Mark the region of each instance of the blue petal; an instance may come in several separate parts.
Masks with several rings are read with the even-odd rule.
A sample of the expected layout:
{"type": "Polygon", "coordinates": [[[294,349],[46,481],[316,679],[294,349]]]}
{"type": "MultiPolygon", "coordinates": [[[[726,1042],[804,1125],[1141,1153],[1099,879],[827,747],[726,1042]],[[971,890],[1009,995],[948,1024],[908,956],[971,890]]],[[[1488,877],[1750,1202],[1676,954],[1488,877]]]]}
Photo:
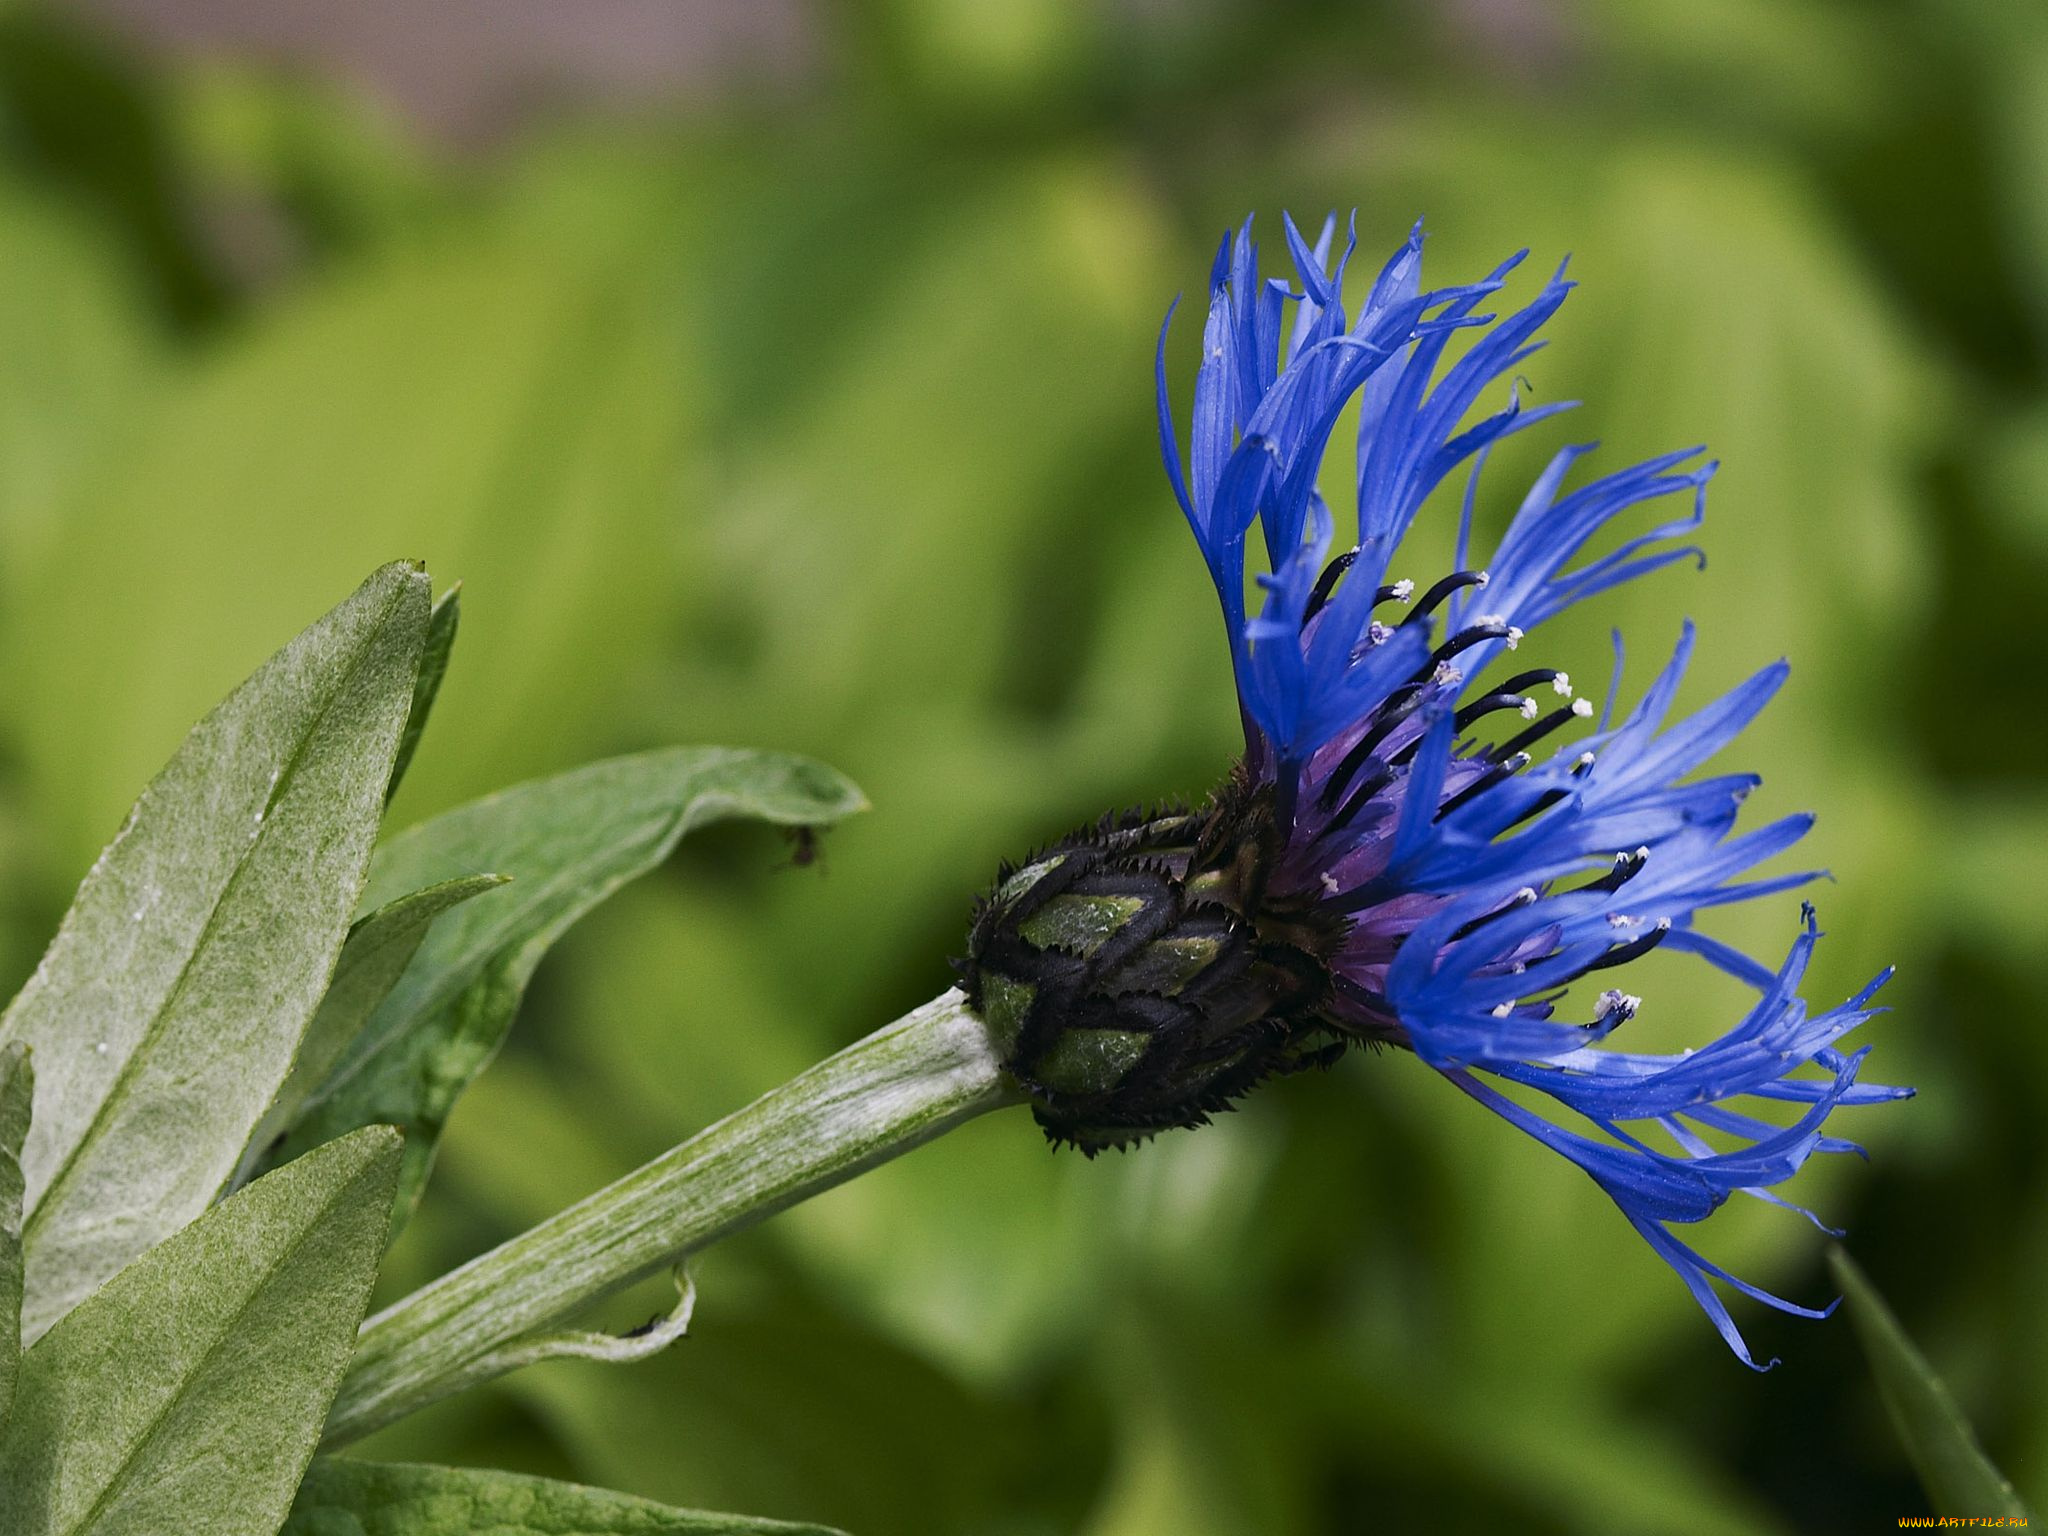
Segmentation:
{"type": "Polygon", "coordinates": [[[1405,691],[1370,802],[1315,832],[1308,849],[1324,868],[1378,869],[1327,899],[1333,913],[1362,914],[1399,896],[1405,933],[1376,985],[1418,1055],[1475,1098],[1591,1175],[1684,1282],[1739,1357],[1754,1365],[1714,1282],[1790,1312],[1818,1316],[1728,1275],[1671,1234],[1672,1223],[1700,1221],[1737,1193],[1814,1217],[1776,1192],[1811,1156],[1861,1150],[1823,1128],[1835,1109],[1897,1100],[1912,1090],[1858,1081],[1864,1054],[1842,1043],[1877,1011],[1867,1005],[1884,978],[1834,1008],[1810,1011],[1798,992],[1818,931],[1810,918],[1775,971],[1696,930],[1700,911],[1781,891],[1814,878],[1814,872],[1755,873],[1805,835],[1810,816],[1736,832],[1753,774],[1695,775],[1783,686],[1784,663],[1770,665],[1707,706],[1668,724],[1697,639],[1689,621],[1656,680],[1616,724],[1622,655],[1591,731],[1538,762],[1462,756],[1455,719],[1468,684],[1522,633],[1583,600],[1686,559],[1716,465],[1693,447],[1569,485],[1592,444],[1565,446],[1534,479],[1495,547],[1482,582],[1452,594],[1440,611],[1456,661],[1431,670],[1431,623],[1374,623],[1388,564],[1424,502],[1459,464],[1471,464],[1456,541],[1460,570],[1472,557],[1478,480],[1493,446],[1570,408],[1565,402],[1525,407],[1519,384],[1489,413],[1480,398],[1544,345],[1538,333],[1570,291],[1562,266],[1529,303],[1503,316],[1479,312],[1523,256],[1466,287],[1422,289],[1420,225],[1382,267],[1347,331],[1342,288],[1356,228],[1332,267],[1334,217],[1312,245],[1282,216],[1294,283],[1260,275],[1250,221],[1222,241],[1214,263],[1184,471],[1164,372],[1164,327],[1155,361],[1160,439],[1171,487],[1198,540],[1225,615],[1252,770],[1289,785],[1336,765],[1315,755],[1338,740],[1363,741],[1390,694],[1405,691]],[[1558,990],[1660,942],[1751,985],[1756,1002],[1713,1043],[1679,1056],[1614,1050],[1636,1000],[1606,996],[1590,1025],[1563,1021],[1558,990]],[[1344,567],[1325,569],[1335,530],[1317,485],[1336,422],[1356,398],[1357,543],[1344,567]],[[1246,551],[1256,524],[1265,557],[1258,614],[1246,612],[1246,551]],[[1587,554],[1626,513],[1660,504],[1665,510],[1587,554]],[[1789,1126],[1753,1112],[1760,1102],[1798,1106],[1789,1126]],[[1479,333],[1446,367],[1453,331],[1479,333]],[[1488,1078],[1542,1102],[1544,1113],[1501,1093],[1488,1078]],[[1585,1122],[1592,1136],[1549,1119],[1549,1111],[1585,1122]]]}
{"type": "MultiPolygon", "coordinates": [[[[1763,973],[1757,1005],[1722,1037],[1699,1051],[1673,1056],[1627,1054],[1596,1047],[1582,1031],[1578,1049],[1546,1054],[1529,1026],[1500,1033],[1501,1052],[1489,1059],[1467,1053],[1451,1064],[1434,1058],[1446,1042],[1467,1046],[1481,1037],[1469,1026],[1436,1029],[1416,1047],[1460,1089],[1588,1173],[1681,1277],[1738,1356],[1754,1364],[1709,1281],[1717,1280],[1778,1309],[1813,1318],[1827,1314],[1770,1295],[1714,1265],[1670,1234],[1668,1223],[1702,1221],[1735,1192],[1785,1207],[1832,1231],[1810,1212],[1774,1193],[1813,1153],[1851,1151],[1854,1145],[1823,1134],[1821,1126],[1841,1104],[1874,1101],[1858,1091],[1856,1080],[1865,1052],[1842,1056],[1833,1043],[1872,1016],[1866,1005],[1883,976],[1839,1007],[1809,1018],[1798,989],[1819,935],[1809,909],[1804,928],[1776,973],[1763,973]],[[1536,1090],[1613,1138],[1601,1141],[1571,1130],[1484,1084],[1478,1071],[1536,1090]],[[1807,1106],[1795,1122],[1783,1127],[1727,1107],[1727,1101],[1767,1096],[1790,1085],[1807,1106]],[[1622,1128],[1629,1121],[1654,1122],[1672,1136],[1682,1155],[1662,1154],[1622,1128]],[[1684,1122],[1690,1119],[1737,1140],[1731,1151],[1717,1151],[1684,1122]],[[1830,1072],[1828,1080],[1793,1079],[1790,1074],[1812,1063],[1830,1072]]],[[[1759,968],[1742,966],[1746,979],[1757,980],[1759,968]]],[[[1494,994],[1475,988],[1475,1003],[1494,994]]]]}

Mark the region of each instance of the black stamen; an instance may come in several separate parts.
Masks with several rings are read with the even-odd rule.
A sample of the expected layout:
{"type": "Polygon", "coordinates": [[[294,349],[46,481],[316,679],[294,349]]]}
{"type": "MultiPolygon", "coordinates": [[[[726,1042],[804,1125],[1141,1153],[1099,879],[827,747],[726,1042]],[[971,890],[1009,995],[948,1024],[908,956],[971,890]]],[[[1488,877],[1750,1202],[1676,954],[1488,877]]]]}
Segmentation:
{"type": "Polygon", "coordinates": [[[1415,621],[1427,615],[1453,593],[1465,587],[1483,585],[1487,579],[1486,573],[1478,571],[1460,571],[1441,579],[1423,594],[1404,623],[1415,621]]]}
{"type": "Polygon", "coordinates": [[[1616,856],[1612,870],[1598,879],[1578,888],[1574,894],[1585,893],[1611,893],[1617,891],[1643,869],[1647,861],[1647,848],[1631,853],[1621,853],[1616,856]]]}
{"type": "Polygon", "coordinates": [[[1418,707],[1422,696],[1419,685],[1405,685],[1389,694],[1380,707],[1374,723],[1338,764],[1318,796],[1318,803],[1324,810],[1334,806],[1345,792],[1350,779],[1356,775],[1386,737],[1418,707]]]}
{"type": "Polygon", "coordinates": [[[1583,717],[1568,705],[1537,721],[1495,749],[1493,756],[1504,757],[1525,749],[1551,734],[1574,719],[1583,717]]]}
{"type": "Polygon", "coordinates": [[[1327,603],[1340,579],[1356,560],[1361,552],[1359,547],[1355,547],[1333,558],[1322,571],[1312,591],[1304,612],[1303,625],[1316,616],[1327,603]]]}
{"type": "Polygon", "coordinates": [[[1389,761],[1393,766],[1402,767],[1411,763],[1428,737],[1426,730],[1419,733],[1411,740],[1391,755],[1389,761]]]}
{"type": "Polygon", "coordinates": [[[1562,673],[1556,669],[1538,668],[1516,674],[1501,684],[1502,689],[1508,691],[1527,692],[1539,686],[1555,683],[1562,673]]]}
{"type": "Polygon", "coordinates": [[[1518,755],[1494,764],[1476,779],[1440,805],[1435,816],[1435,820],[1441,820],[1474,798],[1512,776],[1528,765],[1529,760],[1526,754],[1518,755]]]}
{"type": "Polygon", "coordinates": [[[1601,956],[1578,972],[1579,976],[1625,964],[1649,952],[1662,942],[1670,930],[1669,922],[1660,922],[1651,932],[1635,940],[1610,948],[1601,956]]]}
{"type": "Polygon", "coordinates": [[[1504,624],[1489,623],[1470,626],[1439,645],[1424,664],[1408,680],[1417,684],[1430,680],[1437,669],[1463,651],[1486,641],[1507,638],[1513,628],[1504,624]]]}
{"type": "Polygon", "coordinates": [[[1546,811],[1566,798],[1568,792],[1561,789],[1552,789],[1539,796],[1529,807],[1507,824],[1499,829],[1495,836],[1503,834],[1546,811]]]}
{"type": "Polygon", "coordinates": [[[1503,689],[1489,694],[1458,710],[1454,718],[1456,728],[1460,731],[1467,729],[1474,722],[1488,714],[1501,710],[1523,711],[1530,702],[1527,697],[1519,693],[1503,689]]]}
{"type": "Polygon", "coordinates": [[[1537,898],[1538,893],[1532,888],[1524,887],[1500,907],[1469,921],[1454,931],[1447,942],[1454,943],[1470,935],[1486,925],[1505,915],[1532,904],[1537,898]]]}

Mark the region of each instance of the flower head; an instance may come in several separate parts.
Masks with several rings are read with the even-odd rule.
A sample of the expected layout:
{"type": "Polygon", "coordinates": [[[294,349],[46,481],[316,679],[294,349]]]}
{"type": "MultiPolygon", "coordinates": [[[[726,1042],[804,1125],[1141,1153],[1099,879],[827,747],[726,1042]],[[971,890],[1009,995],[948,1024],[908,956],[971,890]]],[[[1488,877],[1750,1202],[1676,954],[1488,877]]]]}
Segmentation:
{"type": "Polygon", "coordinates": [[[1201,1120],[1266,1075],[1326,1062],[1357,1041],[1397,1046],[1588,1174],[1684,1281],[1738,1356],[1754,1365],[1712,1279],[1786,1311],[1819,1316],[1729,1276],[1674,1235],[1739,1192],[1768,1201],[1813,1153],[1858,1150],[1822,1130],[1835,1107],[1905,1097],[1911,1090],[1859,1082],[1865,1052],[1841,1049],[1885,976],[1839,1006],[1811,1013],[1798,989],[1819,932],[1810,906],[1786,959],[1773,969],[1697,931],[1702,910],[1796,888],[1814,875],[1752,873],[1804,836],[1810,816],[1736,830],[1754,775],[1689,777],[1753,719],[1786,678],[1781,661],[1685,719],[1670,718],[1695,637],[1686,624],[1670,661],[1632,709],[1595,711],[1563,671],[1527,665],[1539,626],[1576,602],[1699,552],[1679,541],[1700,523],[1713,464],[1692,448],[1589,479],[1573,474],[1592,445],[1563,447],[1536,478],[1487,559],[1472,558],[1474,487],[1491,446],[1569,407],[1525,407],[1514,387],[1500,408],[1471,420],[1482,393],[1522,364],[1570,288],[1561,269],[1526,306],[1503,317],[1479,312],[1521,256],[1470,287],[1423,291],[1419,227],[1378,273],[1351,320],[1342,295],[1352,239],[1331,266],[1334,219],[1313,248],[1285,221],[1293,279],[1261,278],[1249,223],[1217,252],[1184,464],[1160,344],[1159,419],[1168,477],[1211,573],[1225,619],[1246,735],[1245,757],[1206,807],[1115,820],[1071,837],[1001,880],[978,914],[965,967],[970,994],[995,1026],[1048,1134],[1091,1151],[1201,1120]],[[1620,967],[1655,948],[1686,953],[1752,987],[1756,1002],[1719,1040],[1673,1056],[1612,1048],[1645,1003],[1618,986],[1620,967]],[[1395,551],[1431,492],[1469,463],[1455,569],[1423,589],[1390,577],[1395,551]],[[1341,549],[1317,482],[1340,416],[1357,403],[1355,537],[1341,549]],[[1589,552],[1610,523],[1642,507],[1650,518],[1600,554],[1589,552]],[[1253,530],[1263,558],[1256,612],[1245,600],[1253,530]],[[1758,1100],[1797,1106],[1772,1121],[1758,1100]]]}

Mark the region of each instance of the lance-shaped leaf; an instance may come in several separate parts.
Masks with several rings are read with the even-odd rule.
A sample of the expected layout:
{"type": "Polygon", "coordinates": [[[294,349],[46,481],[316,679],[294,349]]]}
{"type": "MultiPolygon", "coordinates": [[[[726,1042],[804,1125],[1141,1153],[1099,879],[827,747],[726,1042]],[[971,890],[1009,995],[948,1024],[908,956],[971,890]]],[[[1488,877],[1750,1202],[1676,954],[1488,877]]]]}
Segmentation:
{"type": "Polygon", "coordinates": [[[11,1410],[21,1350],[20,1316],[23,1285],[23,1260],[21,1238],[24,1180],[19,1157],[29,1123],[33,1090],[33,1075],[26,1046],[15,1043],[0,1048],[0,1429],[4,1429],[11,1410]]]}
{"type": "Polygon", "coordinates": [[[23,1358],[16,1411],[0,1444],[0,1536],[271,1536],[286,1516],[366,1308],[399,1159],[398,1137],[378,1126],[330,1144],[241,1191],[129,1266],[62,1319],[23,1358]]]}
{"type": "Polygon", "coordinates": [[[1849,1314],[1890,1417],[1932,1507],[1939,1516],[2028,1518],[2028,1507],[1983,1450],[1971,1425],[1943,1382],[1910,1339],[1878,1291],[1841,1247],[1829,1250],[1830,1267],[1847,1300],[1849,1314]]]}
{"type": "Polygon", "coordinates": [[[503,875],[479,875],[450,880],[400,897],[359,920],[349,932],[329,986],[306,1033],[290,1073],[250,1141],[240,1182],[244,1182],[294,1121],[308,1096],[327,1079],[354,1039],[398,981],[437,917],[461,902],[505,883],[503,875]]]}
{"type": "Polygon", "coordinates": [[[320,1458],[313,1463],[281,1536],[507,1536],[840,1536],[821,1526],[673,1508],[623,1494],[511,1473],[320,1458]]]}
{"type": "Polygon", "coordinates": [[[41,965],[0,1022],[0,1041],[22,1040],[35,1051],[36,1107],[22,1159],[26,1179],[24,1337],[31,1341],[124,1264],[195,1218],[221,1190],[287,1071],[327,984],[365,876],[397,743],[412,697],[428,615],[426,578],[414,565],[389,565],[271,659],[194,728],[88,875],[41,965]]]}
{"type": "Polygon", "coordinates": [[[787,825],[826,825],[865,805],[857,789],[836,770],[786,754],[714,748],[665,750],[614,759],[505,791],[411,828],[377,853],[366,898],[370,904],[485,870],[511,876],[510,884],[464,903],[437,921],[399,981],[322,1086],[309,1097],[279,1150],[280,1157],[366,1123],[394,1123],[406,1132],[406,1152],[393,1229],[404,1222],[424,1182],[441,1126],[462,1091],[498,1050],[539,959],[562,932],[621,885],[663,862],[688,831],[717,820],[749,816],[787,825]]]}

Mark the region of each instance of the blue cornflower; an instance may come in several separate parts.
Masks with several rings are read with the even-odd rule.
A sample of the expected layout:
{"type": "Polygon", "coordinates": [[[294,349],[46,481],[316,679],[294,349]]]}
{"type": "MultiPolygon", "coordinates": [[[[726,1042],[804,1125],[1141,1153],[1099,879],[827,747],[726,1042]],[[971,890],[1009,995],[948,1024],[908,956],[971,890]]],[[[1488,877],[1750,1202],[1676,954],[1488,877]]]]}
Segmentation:
{"type": "Polygon", "coordinates": [[[1354,235],[1331,266],[1334,219],[1313,248],[1285,221],[1294,282],[1260,276],[1249,222],[1218,249],[1184,467],[1159,342],[1159,423],[1168,477],[1209,568],[1226,619],[1247,752],[1228,784],[1202,809],[1112,819],[1005,875],[979,914],[966,967],[970,994],[1009,1045],[1009,1065],[1050,1134],[1091,1151],[1205,1117],[1263,1076],[1329,1060],[1354,1041],[1403,1046],[1471,1097],[1584,1169],[1683,1280],[1740,1359],[1755,1365],[1711,1280],[1798,1315],[1822,1316],[1735,1279],[1673,1235],[1738,1192],[1771,1202],[1812,1153],[1860,1150],[1822,1130],[1833,1108],[1905,1097],[1911,1090],[1858,1082],[1865,1052],[1840,1049],[1889,972],[1840,1006],[1810,1014],[1798,988],[1819,933],[1811,910],[1776,970],[1696,931],[1699,911],[1798,887],[1814,872],[1744,878],[1804,836],[1810,816],[1735,830],[1754,775],[1688,776],[1738,735],[1785,681],[1781,661],[1685,719],[1667,721],[1695,639],[1688,623],[1669,663],[1624,719],[1594,712],[1562,671],[1504,663],[1541,623],[1582,600],[1699,551],[1679,541],[1700,523],[1713,464],[1693,448],[1566,487],[1591,444],[1563,447],[1535,479],[1489,559],[1472,557],[1475,487],[1490,446],[1570,407],[1507,404],[1467,425],[1479,396],[1542,345],[1534,338],[1571,289],[1561,270],[1506,318],[1478,313],[1522,255],[1470,287],[1422,290],[1420,226],[1379,272],[1351,321],[1342,294],[1354,235]],[[1572,985],[1659,947],[1687,953],[1753,987],[1758,1001],[1722,1038],[1677,1056],[1609,1049],[1641,1001],[1615,987],[1576,1003],[1572,985]],[[1469,462],[1455,569],[1424,591],[1388,578],[1393,555],[1431,491],[1469,462]],[[1340,413],[1358,402],[1356,540],[1332,556],[1336,522],[1317,485],[1340,413]],[[1655,503],[1678,509],[1595,557],[1586,548],[1619,515],[1655,503]],[[1257,612],[1246,605],[1248,544],[1255,526],[1264,550],[1257,612]],[[1801,1106],[1788,1126],[1753,1113],[1760,1099],[1801,1106]],[[1476,333],[1453,363],[1444,356],[1458,330],[1476,333]]]}

